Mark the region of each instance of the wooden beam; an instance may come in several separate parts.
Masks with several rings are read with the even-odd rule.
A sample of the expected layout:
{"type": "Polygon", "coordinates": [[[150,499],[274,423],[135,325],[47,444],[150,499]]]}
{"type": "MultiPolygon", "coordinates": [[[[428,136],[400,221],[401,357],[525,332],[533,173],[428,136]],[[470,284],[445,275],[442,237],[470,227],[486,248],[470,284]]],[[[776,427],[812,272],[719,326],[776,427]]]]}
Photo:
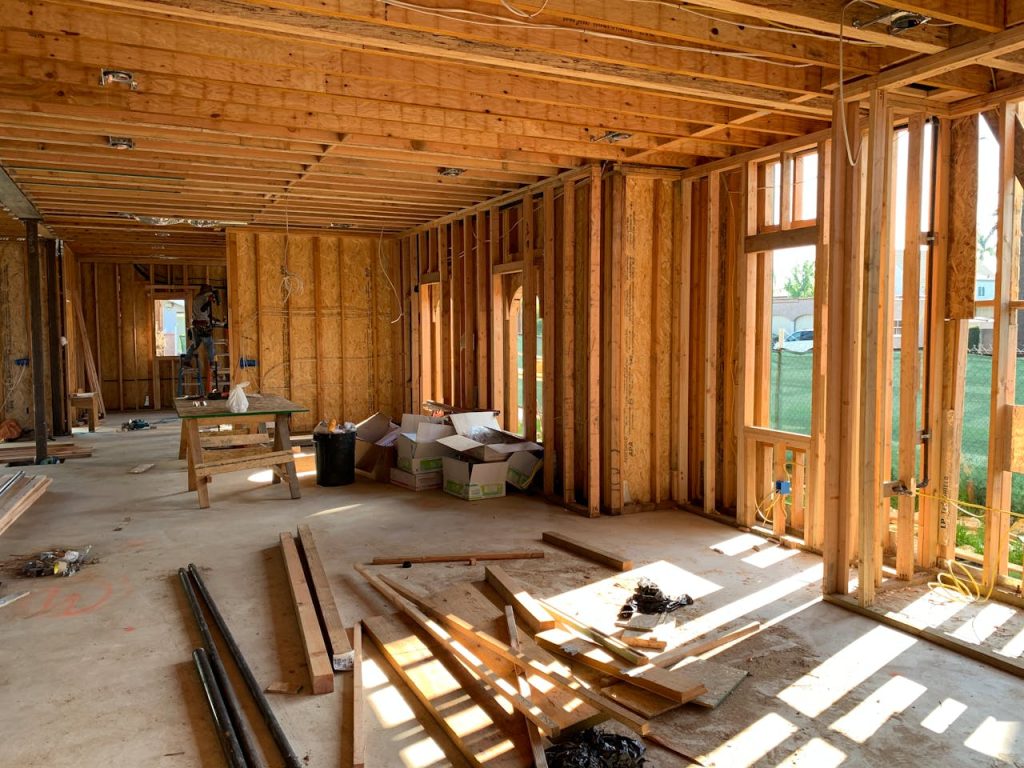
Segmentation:
{"type": "Polygon", "coordinates": [[[334,689],[334,678],[333,671],[310,592],[305,577],[294,539],[291,533],[283,532],[280,536],[280,546],[294,606],[311,684],[312,693],[317,694],[331,693],[334,689]]]}
{"type": "Polygon", "coordinates": [[[748,234],[744,242],[745,253],[753,253],[786,249],[791,248],[813,246],[817,244],[820,232],[820,227],[815,225],[761,233],[748,234]]]}
{"type": "Polygon", "coordinates": [[[548,629],[553,629],[556,625],[555,620],[547,610],[529,593],[524,585],[506,572],[499,566],[485,567],[485,576],[487,583],[491,585],[505,603],[514,609],[533,634],[548,629]]]}
{"type": "Polygon", "coordinates": [[[466,562],[544,558],[546,553],[542,550],[524,550],[522,551],[472,551],[461,553],[422,555],[377,556],[372,559],[372,565],[389,565],[409,563],[416,564],[454,562],[466,562]]]}
{"type": "Polygon", "coordinates": [[[889,472],[883,461],[885,454],[883,442],[891,439],[883,430],[885,408],[890,396],[885,390],[884,360],[889,342],[888,292],[889,276],[886,272],[889,261],[887,256],[890,209],[892,128],[886,93],[876,90],[871,93],[868,132],[868,175],[864,222],[865,255],[863,316],[861,329],[863,370],[860,464],[862,474],[859,513],[859,600],[861,605],[871,605],[881,576],[881,539],[877,524],[880,505],[888,503],[883,497],[882,484],[889,472]]]}
{"type": "Polygon", "coordinates": [[[352,756],[351,760],[353,768],[363,768],[365,761],[364,755],[365,751],[366,731],[363,698],[363,674],[362,627],[361,623],[356,623],[353,628],[353,637],[351,645],[353,650],[352,663],[352,696],[351,700],[353,733],[351,746],[352,756]]]}
{"type": "Polygon", "coordinates": [[[543,541],[618,571],[627,571],[633,569],[633,563],[632,559],[626,559],[619,555],[593,546],[555,531],[546,531],[542,533],[543,541]]]}
{"type": "Polygon", "coordinates": [[[308,525],[298,525],[298,535],[308,569],[317,611],[327,640],[333,669],[338,672],[351,669],[353,664],[353,650],[339,612],[311,530],[308,525]]]}
{"type": "Polygon", "coordinates": [[[589,209],[589,230],[587,289],[587,393],[587,505],[590,517],[599,517],[601,508],[601,494],[600,381],[602,361],[601,328],[602,289],[601,274],[602,252],[602,174],[599,166],[593,165],[590,170],[589,209]]]}
{"type": "MultiPolygon", "coordinates": [[[[544,768],[548,766],[541,733],[533,723],[524,717],[523,721],[528,735],[534,768],[544,768]]],[[[509,646],[513,651],[520,652],[520,644],[513,606],[507,604],[504,608],[509,640],[509,646]]],[[[520,693],[526,697],[531,696],[531,688],[524,671],[517,668],[517,677],[520,693]]]]}
{"type": "Polygon", "coordinates": [[[716,481],[718,450],[717,430],[718,364],[718,332],[719,274],[720,260],[721,172],[713,171],[708,177],[707,235],[705,245],[706,272],[704,286],[704,334],[705,350],[704,373],[703,474],[703,509],[705,513],[714,513],[716,509],[717,490],[716,481]]]}

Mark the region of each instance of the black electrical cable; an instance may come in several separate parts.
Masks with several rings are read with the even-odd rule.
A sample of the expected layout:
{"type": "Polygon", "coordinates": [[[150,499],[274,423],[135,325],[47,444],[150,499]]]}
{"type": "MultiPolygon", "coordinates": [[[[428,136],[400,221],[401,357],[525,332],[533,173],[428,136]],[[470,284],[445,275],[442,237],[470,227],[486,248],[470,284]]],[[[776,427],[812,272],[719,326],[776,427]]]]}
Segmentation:
{"type": "Polygon", "coordinates": [[[231,654],[241,675],[247,686],[288,768],[306,768],[295,754],[262,689],[257,682],[254,676],[224,619],[208,591],[195,564],[189,564],[188,569],[195,582],[197,591],[201,595],[231,654]]]}
{"type": "Polygon", "coordinates": [[[179,568],[178,574],[193,616],[197,624],[210,665],[224,701],[225,706],[248,764],[252,768],[266,768],[267,764],[228,676],[190,581],[188,573],[184,568],[179,568]]]}
{"type": "Polygon", "coordinates": [[[222,695],[212,671],[206,652],[203,648],[195,648],[192,654],[198,676],[203,687],[207,702],[227,761],[231,768],[248,768],[224,702],[222,695]]]}

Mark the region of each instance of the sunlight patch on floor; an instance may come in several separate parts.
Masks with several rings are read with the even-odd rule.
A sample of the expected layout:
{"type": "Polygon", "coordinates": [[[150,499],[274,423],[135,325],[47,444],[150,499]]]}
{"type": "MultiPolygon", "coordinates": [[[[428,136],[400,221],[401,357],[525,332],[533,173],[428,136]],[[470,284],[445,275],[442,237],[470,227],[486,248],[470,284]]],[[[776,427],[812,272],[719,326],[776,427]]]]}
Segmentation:
{"type": "Polygon", "coordinates": [[[851,710],[833,723],[832,729],[846,736],[855,742],[863,744],[891,718],[904,710],[927,691],[926,687],[904,677],[897,675],[886,682],[851,710]]]}
{"type": "Polygon", "coordinates": [[[1021,727],[1021,722],[1014,720],[1003,721],[989,715],[964,742],[965,746],[982,754],[1007,762],[1013,762],[1016,753],[1015,746],[1021,727]]]}
{"type": "Polygon", "coordinates": [[[768,713],[700,759],[707,765],[727,766],[731,768],[747,768],[755,763],[799,730],[798,727],[777,713],[768,713]]]}
{"type": "Polygon", "coordinates": [[[821,738],[815,737],[799,748],[778,764],[776,768],[835,768],[840,765],[846,760],[847,756],[843,751],[821,738]]]}
{"type": "Polygon", "coordinates": [[[331,508],[312,513],[307,517],[317,517],[324,516],[357,508],[362,505],[355,503],[331,508]]]}
{"type": "Polygon", "coordinates": [[[753,547],[766,542],[766,539],[757,535],[749,533],[743,533],[724,540],[709,547],[712,550],[728,556],[734,556],[749,550],[753,547]]]}
{"type": "Polygon", "coordinates": [[[445,765],[449,763],[448,759],[436,742],[428,736],[401,749],[399,754],[406,768],[424,768],[435,765],[445,765]]]}
{"type": "Polygon", "coordinates": [[[877,626],[823,662],[779,693],[777,697],[808,717],[817,717],[880,669],[918,642],[914,637],[883,626],[877,626]]]}
{"type": "Polygon", "coordinates": [[[1016,612],[1011,606],[992,602],[985,605],[975,616],[968,620],[953,632],[951,636],[972,644],[981,644],[1004,623],[1014,617],[1016,612]]]}
{"type": "Polygon", "coordinates": [[[799,554],[801,550],[776,545],[765,548],[746,557],[742,558],[742,562],[760,568],[766,568],[775,565],[799,554]]]}
{"type": "Polygon", "coordinates": [[[933,710],[929,713],[921,723],[922,727],[935,733],[940,734],[945,732],[954,721],[968,709],[966,705],[952,698],[946,698],[933,710]]]}

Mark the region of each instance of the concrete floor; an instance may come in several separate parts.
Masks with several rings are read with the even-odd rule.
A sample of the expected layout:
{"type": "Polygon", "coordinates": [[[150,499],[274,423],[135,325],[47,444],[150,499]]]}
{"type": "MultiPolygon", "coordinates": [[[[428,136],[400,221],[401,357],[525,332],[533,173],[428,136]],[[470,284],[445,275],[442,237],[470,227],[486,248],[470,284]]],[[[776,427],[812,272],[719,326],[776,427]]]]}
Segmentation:
{"type": "MultiPolygon", "coordinates": [[[[773,547],[751,535],[684,513],[663,512],[589,521],[521,495],[471,504],[432,491],[419,494],[361,479],[353,486],[325,490],[305,476],[302,500],[290,501],[285,491],[241,474],[219,477],[211,488],[212,509],[201,511],[185,488],[184,464],[176,460],[178,425],[171,419],[150,432],[75,434],[76,441],[94,446],[94,457],[38,469],[55,479],[48,493],[0,539],[0,558],[7,563],[0,594],[32,589],[30,596],[0,610],[0,680],[4,729],[0,764],[28,768],[55,766],[223,766],[188,654],[198,642],[176,580],[176,569],[192,561],[206,569],[206,580],[262,684],[306,679],[276,537],[303,522],[312,525],[346,623],[383,611],[386,605],[350,568],[376,554],[467,549],[538,548],[541,530],[558,529],[679,576],[665,591],[687,590],[696,600],[682,629],[693,634],[756,619],[775,624],[714,658],[752,673],[716,711],[685,707],[654,721],[657,734],[719,766],[1024,766],[1020,680],[819,601],[820,560],[812,555],[773,547]],[[13,576],[12,563],[48,547],[92,545],[99,561],[69,579],[24,580],[13,576]],[[157,466],[142,475],[127,474],[128,468],[147,461],[157,466]]],[[[368,767],[411,768],[451,764],[450,749],[395,680],[371,648],[366,669],[368,767]]],[[[333,695],[273,695],[276,711],[297,752],[312,767],[344,765],[346,675],[333,695]]],[[[598,582],[612,585],[623,576],[547,547],[547,558],[508,565],[540,594],[573,603],[567,592],[598,582]]],[[[417,566],[399,574],[424,588],[483,578],[482,566],[417,566]]],[[[649,766],[686,765],[681,759],[652,747],[649,766]]],[[[111,426],[128,418],[112,414],[111,426]]]]}

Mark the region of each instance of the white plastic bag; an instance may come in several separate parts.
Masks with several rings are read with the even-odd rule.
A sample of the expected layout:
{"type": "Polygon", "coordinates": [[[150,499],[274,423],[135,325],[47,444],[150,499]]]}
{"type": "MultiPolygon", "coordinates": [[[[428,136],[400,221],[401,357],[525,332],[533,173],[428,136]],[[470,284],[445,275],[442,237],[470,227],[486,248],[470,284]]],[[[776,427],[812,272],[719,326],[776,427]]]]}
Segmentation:
{"type": "Polygon", "coordinates": [[[228,410],[233,413],[242,413],[247,412],[249,406],[248,399],[243,389],[248,386],[250,382],[242,382],[231,388],[227,402],[228,410]]]}

